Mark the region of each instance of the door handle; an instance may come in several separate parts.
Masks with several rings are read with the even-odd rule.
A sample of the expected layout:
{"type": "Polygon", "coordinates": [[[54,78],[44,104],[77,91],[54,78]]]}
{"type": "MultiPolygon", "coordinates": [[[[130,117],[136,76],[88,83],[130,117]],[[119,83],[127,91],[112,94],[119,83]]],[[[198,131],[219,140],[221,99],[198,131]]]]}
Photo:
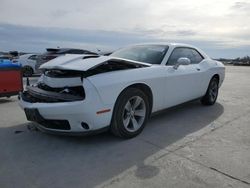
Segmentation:
{"type": "Polygon", "coordinates": [[[196,68],[197,71],[200,71],[200,68],[196,68]]]}

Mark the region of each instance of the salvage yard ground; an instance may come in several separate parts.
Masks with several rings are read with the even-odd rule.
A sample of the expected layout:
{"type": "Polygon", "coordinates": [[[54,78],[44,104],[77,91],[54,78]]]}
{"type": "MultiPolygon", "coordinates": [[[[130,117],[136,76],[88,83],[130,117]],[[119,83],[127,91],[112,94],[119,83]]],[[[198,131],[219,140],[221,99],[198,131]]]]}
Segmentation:
{"type": "MultiPolygon", "coordinates": [[[[27,122],[24,113],[18,106],[18,101],[15,96],[9,99],[0,98],[0,188],[23,188],[34,187],[38,188],[47,187],[60,188],[115,187],[165,187],[250,187],[250,67],[243,67],[227,66],[225,82],[220,90],[218,101],[214,106],[206,107],[200,105],[199,100],[166,110],[152,117],[141,135],[133,139],[123,140],[115,137],[108,133],[87,137],[69,137],[48,135],[35,130],[32,123],[27,122]]],[[[32,78],[31,82],[36,80],[38,78],[32,78]]]]}

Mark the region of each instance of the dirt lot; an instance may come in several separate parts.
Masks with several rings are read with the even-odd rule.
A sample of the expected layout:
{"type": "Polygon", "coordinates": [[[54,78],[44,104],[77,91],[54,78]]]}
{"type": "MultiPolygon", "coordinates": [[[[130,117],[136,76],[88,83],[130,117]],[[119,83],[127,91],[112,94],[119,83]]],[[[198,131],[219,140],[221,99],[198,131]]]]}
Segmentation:
{"type": "Polygon", "coordinates": [[[34,130],[32,124],[27,122],[23,112],[19,107],[16,97],[9,99],[0,99],[0,188],[21,188],[34,187],[38,188],[51,187],[56,188],[119,187],[198,187],[250,187],[250,72],[250,67],[239,67],[227,66],[226,71],[226,79],[220,91],[218,101],[214,106],[208,107],[201,106],[199,101],[188,103],[165,111],[153,117],[141,135],[131,140],[121,140],[108,133],[89,137],[65,137],[49,135],[34,130]]]}

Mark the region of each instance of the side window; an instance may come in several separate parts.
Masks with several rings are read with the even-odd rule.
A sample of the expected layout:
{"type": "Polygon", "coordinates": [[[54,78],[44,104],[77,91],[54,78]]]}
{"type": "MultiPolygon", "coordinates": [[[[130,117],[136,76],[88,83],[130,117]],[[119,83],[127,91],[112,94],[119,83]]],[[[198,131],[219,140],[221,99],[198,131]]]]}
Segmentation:
{"type": "Polygon", "coordinates": [[[174,65],[178,62],[177,61],[180,57],[184,57],[184,51],[183,53],[184,48],[175,48],[170,56],[168,60],[167,65],[174,65]]]}
{"type": "Polygon", "coordinates": [[[193,57],[192,55],[191,63],[193,64],[197,64],[201,62],[204,58],[200,55],[201,54],[194,49],[190,49],[192,50],[193,57]]]}
{"type": "Polygon", "coordinates": [[[28,59],[32,60],[36,60],[37,59],[37,55],[31,55],[28,59]]]}
{"type": "Polygon", "coordinates": [[[179,48],[175,48],[170,56],[168,61],[167,64],[168,65],[172,65],[176,64],[178,59],[182,57],[185,57],[190,59],[191,63],[192,64],[196,64],[200,63],[203,59],[203,57],[194,49],[190,48],[178,47],[179,48]]]}

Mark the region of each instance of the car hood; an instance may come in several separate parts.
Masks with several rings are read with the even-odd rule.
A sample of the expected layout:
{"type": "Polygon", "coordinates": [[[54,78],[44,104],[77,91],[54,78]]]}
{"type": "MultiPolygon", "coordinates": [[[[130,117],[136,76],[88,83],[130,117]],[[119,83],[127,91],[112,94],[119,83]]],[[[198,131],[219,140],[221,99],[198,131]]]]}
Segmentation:
{"type": "Polygon", "coordinates": [[[150,66],[150,64],[146,63],[139,62],[125,59],[118,58],[110,56],[105,56],[85,55],[81,55],[65,54],[67,55],[60,56],[40,66],[40,69],[45,69],[45,70],[49,69],[68,70],[82,71],[86,71],[104,63],[108,61],[117,61],[117,62],[121,61],[125,62],[124,61],[131,64],[138,64],[146,66],[150,66]]]}

